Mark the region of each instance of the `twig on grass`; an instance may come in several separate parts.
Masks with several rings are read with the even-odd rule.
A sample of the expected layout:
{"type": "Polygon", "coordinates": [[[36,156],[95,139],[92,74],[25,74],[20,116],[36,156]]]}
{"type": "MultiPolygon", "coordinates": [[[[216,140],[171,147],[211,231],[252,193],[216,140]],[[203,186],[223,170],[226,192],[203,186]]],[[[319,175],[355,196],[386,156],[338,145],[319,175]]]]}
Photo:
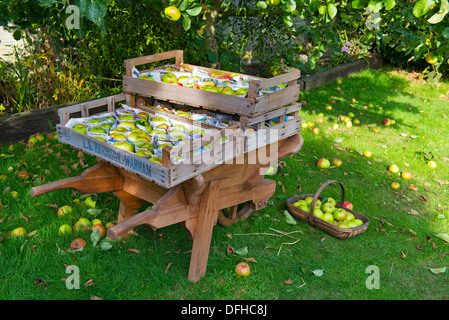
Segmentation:
{"type": "Polygon", "coordinates": [[[278,257],[280,252],[282,248],[282,247],[284,244],[291,245],[295,244],[299,241],[301,240],[299,239],[294,242],[290,243],[282,243],[278,251],[277,255],[278,257]]]}

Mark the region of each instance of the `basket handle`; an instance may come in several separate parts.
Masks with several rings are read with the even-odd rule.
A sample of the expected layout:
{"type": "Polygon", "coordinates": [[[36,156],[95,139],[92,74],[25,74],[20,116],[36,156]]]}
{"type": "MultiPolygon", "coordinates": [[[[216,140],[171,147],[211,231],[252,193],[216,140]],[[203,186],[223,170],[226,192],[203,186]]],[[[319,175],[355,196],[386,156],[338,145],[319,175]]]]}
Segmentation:
{"type": "Polygon", "coordinates": [[[333,184],[339,184],[341,188],[341,195],[340,204],[343,205],[345,200],[345,193],[344,186],[339,181],[335,180],[328,180],[320,186],[320,187],[314,195],[311,205],[310,211],[308,219],[309,219],[309,222],[313,224],[313,220],[316,218],[313,214],[314,208],[316,201],[321,193],[328,185],[333,184]]]}

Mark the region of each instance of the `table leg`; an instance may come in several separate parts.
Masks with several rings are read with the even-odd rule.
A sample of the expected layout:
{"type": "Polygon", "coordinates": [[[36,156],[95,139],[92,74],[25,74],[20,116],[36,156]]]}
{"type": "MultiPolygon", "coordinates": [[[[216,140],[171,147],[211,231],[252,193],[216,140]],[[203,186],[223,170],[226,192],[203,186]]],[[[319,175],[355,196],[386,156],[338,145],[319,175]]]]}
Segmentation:
{"type": "Polygon", "coordinates": [[[193,237],[193,243],[188,277],[189,281],[198,282],[201,278],[205,276],[207,265],[213,228],[216,223],[218,214],[217,202],[218,196],[218,181],[212,181],[207,186],[203,193],[199,207],[199,211],[196,220],[196,225],[193,237]]]}

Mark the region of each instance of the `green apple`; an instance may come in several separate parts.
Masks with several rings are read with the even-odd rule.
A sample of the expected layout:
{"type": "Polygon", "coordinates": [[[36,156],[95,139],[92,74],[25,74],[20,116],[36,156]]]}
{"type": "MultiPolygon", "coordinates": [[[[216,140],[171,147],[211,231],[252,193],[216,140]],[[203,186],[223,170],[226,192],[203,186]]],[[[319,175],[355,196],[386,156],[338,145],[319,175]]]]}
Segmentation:
{"type": "Polygon", "coordinates": [[[85,226],[91,228],[92,226],[91,222],[86,218],[81,218],[75,223],[74,228],[74,230],[79,233],[85,230],[87,230],[82,227],[85,226]]]}
{"type": "Polygon", "coordinates": [[[122,133],[130,131],[127,128],[123,127],[117,127],[115,128],[110,130],[110,132],[118,132],[122,133]]]}
{"type": "Polygon", "coordinates": [[[347,215],[347,211],[342,208],[337,208],[333,213],[334,219],[338,221],[342,221],[346,219],[347,215]]]}
{"type": "Polygon", "coordinates": [[[204,133],[204,131],[202,129],[196,128],[188,132],[189,134],[194,135],[203,135],[204,133]]]}
{"type": "Polygon", "coordinates": [[[321,209],[317,208],[316,207],[313,211],[313,215],[319,218],[322,218],[324,213],[323,212],[321,209]]]}
{"type": "Polygon", "coordinates": [[[306,205],[310,206],[313,200],[313,197],[307,197],[303,200],[308,204],[306,205]]]}
{"type": "Polygon", "coordinates": [[[330,167],[330,163],[328,159],[322,158],[318,159],[318,160],[316,164],[318,168],[322,169],[326,169],[330,167]]]}
{"type": "Polygon", "coordinates": [[[321,209],[323,212],[327,212],[331,213],[335,210],[335,206],[328,202],[327,202],[322,205],[321,209]]]}
{"type": "Polygon", "coordinates": [[[132,144],[130,142],[126,141],[118,141],[112,144],[114,145],[114,146],[123,150],[131,152],[134,152],[134,148],[132,144]]]}
{"type": "Polygon", "coordinates": [[[245,95],[248,91],[248,89],[246,88],[240,88],[236,90],[235,93],[237,95],[245,95]]]}
{"type": "Polygon", "coordinates": [[[336,204],[336,200],[331,197],[327,198],[327,203],[328,203],[335,207],[336,204]]]}
{"type": "Polygon", "coordinates": [[[165,73],[161,78],[161,81],[165,83],[177,83],[178,81],[177,76],[176,78],[175,74],[168,72],[169,73],[165,73]]]}
{"type": "Polygon", "coordinates": [[[72,228],[71,226],[67,224],[62,224],[64,225],[61,225],[58,231],[59,236],[63,236],[72,234],[72,228]]]}
{"type": "Polygon", "coordinates": [[[63,206],[59,208],[58,209],[57,214],[60,218],[61,217],[65,215],[69,214],[73,212],[73,208],[69,205],[65,205],[63,206]]]}
{"type": "Polygon", "coordinates": [[[200,84],[200,88],[203,88],[207,86],[216,87],[216,83],[214,81],[210,80],[209,81],[205,81],[200,84]]]}
{"type": "Polygon", "coordinates": [[[95,208],[97,200],[93,200],[91,196],[90,196],[88,197],[84,200],[85,205],[89,207],[90,208],[95,208]]]}
{"type": "Polygon", "coordinates": [[[346,221],[351,221],[355,220],[355,217],[352,213],[348,212],[347,213],[346,221]]]}
{"type": "Polygon", "coordinates": [[[162,164],[162,158],[160,157],[152,157],[147,160],[154,162],[158,164],[162,164]]]}
{"type": "Polygon", "coordinates": [[[162,122],[166,123],[167,121],[166,119],[162,117],[157,116],[149,120],[152,122],[162,122]]]}
{"type": "Polygon", "coordinates": [[[307,205],[307,202],[306,201],[301,199],[302,200],[299,200],[292,204],[295,206],[299,207],[301,205],[307,205]]]}
{"type": "Polygon", "coordinates": [[[139,156],[152,156],[153,154],[150,150],[142,149],[139,150],[135,153],[139,156]]]}
{"type": "Polygon", "coordinates": [[[104,123],[100,125],[102,127],[107,130],[108,130],[112,127],[112,123],[104,123]]]}
{"type": "Polygon", "coordinates": [[[188,76],[180,76],[177,80],[177,82],[184,85],[189,78],[188,76]]]}
{"type": "Polygon", "coordinates": [[[74,130],[83,134],[86,134],[87,129],[87,125],[83,124],[76,124],[71,128],[74,130]]]}
{"type": "Polygon", "coordinates": [[[100,219],[96,218],[97,219],[93,219],[91,222],[92,226],[96,225],[97,224],[102,224],[102,221],[100,219]]]}
{"type": "Polygon", "coordinates": [[[145,143],[140,145],[140,146],[138,145],[139,148],[151,150],[155,149],[154,145],[151,143],[147,142],[145,143]]]}
{"type": "Polygon", "coordinates": [[[118,127],[121,127],[131,129],[131,130],[136,128],[136,124],[134,122],[130,121],[123,121],[118,124],[118,127]]]}
{"type": "Polygon", "coordinates": [[[222,94],[233,95],[235,94],[234,90],[231,87],[227,86],[228,87],[224,87],[221,92],[222,94]]]}
{"type": "Polygon", "coordinates": [[[153,78],[147,75],[143,75],[139,76],[139,79],[143,79],[148,80],[155,81],[153,78]]]}
{"type": "Polygon", "coordinates": [[[213,72],[211,73],[210,74],[211,77],[223,76],[225,74],[222,72],[213,72]]]}
{"type": "Polygon", "coordinates": [[[107,134],[107,130],[104,128],[100,126],[95,126],[91,128],[90,128],[89,132],[92,133],[98,133],[107,134]]]}
{"type": "Polygon", "coordinates": [[[180,11],[179,10],[176,6],[169,6],[164,9],[164,13],[166,17],[172,21],[176,21],[180,19],[181,15],[180,11]]]}
{"type": "Polygon", "coordinates": [[[118,117],[119,122],[120,121],[134,121],[134,116],[130,114],[125,114],[118,117]]]}
{"type": "Polygon", "coordinates": [[[123,133],[117,132],[111,132],[109,136],[114,139],[121,139],[125,140],[126,138],[126,137],[123,133]]]}
{"type": "Polygon", "coordinates": [[[332,214],[330,213],[324,213],[322,217],[322,219],[330,223],[332,223],[334,220],[334,218],[332,214]]]}

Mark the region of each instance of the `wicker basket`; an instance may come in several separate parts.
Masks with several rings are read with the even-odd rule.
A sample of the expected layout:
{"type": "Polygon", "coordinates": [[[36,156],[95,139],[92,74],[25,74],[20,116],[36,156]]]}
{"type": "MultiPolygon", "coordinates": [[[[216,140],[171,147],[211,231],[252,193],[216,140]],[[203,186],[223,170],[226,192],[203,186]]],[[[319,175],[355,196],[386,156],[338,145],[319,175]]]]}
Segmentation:
{"type": "Polygon", "coordinates": [[[341,239],[346,239],[364,232],[367,228],[369,224],[369,219],[363,215],[347,208],[343,207],[345,199],[345,193],[343,185],[339,182],[335,180],[329,180],[322,185],[315,194],[305,194],[297,195],[287,199],[287,208],[289,213],[298,218],[309,222],[313,226],[318,227],[335,237],[341,239]],[[335,208],[343,208],[354,215],[356,219],[362,220],[363,224],[357,227],[351,228],[341,228],[313,215],[313,209],[317,199],[323,200],[325,198],[319,195],[329,184],[338,184],[341,188],[341,198],[340,202],[336,204],[335,208]],[[293,205],[294,203],[308,197],[313,197],[313,200],[311,204],[311,211],[307,212],[293,205]]]}

